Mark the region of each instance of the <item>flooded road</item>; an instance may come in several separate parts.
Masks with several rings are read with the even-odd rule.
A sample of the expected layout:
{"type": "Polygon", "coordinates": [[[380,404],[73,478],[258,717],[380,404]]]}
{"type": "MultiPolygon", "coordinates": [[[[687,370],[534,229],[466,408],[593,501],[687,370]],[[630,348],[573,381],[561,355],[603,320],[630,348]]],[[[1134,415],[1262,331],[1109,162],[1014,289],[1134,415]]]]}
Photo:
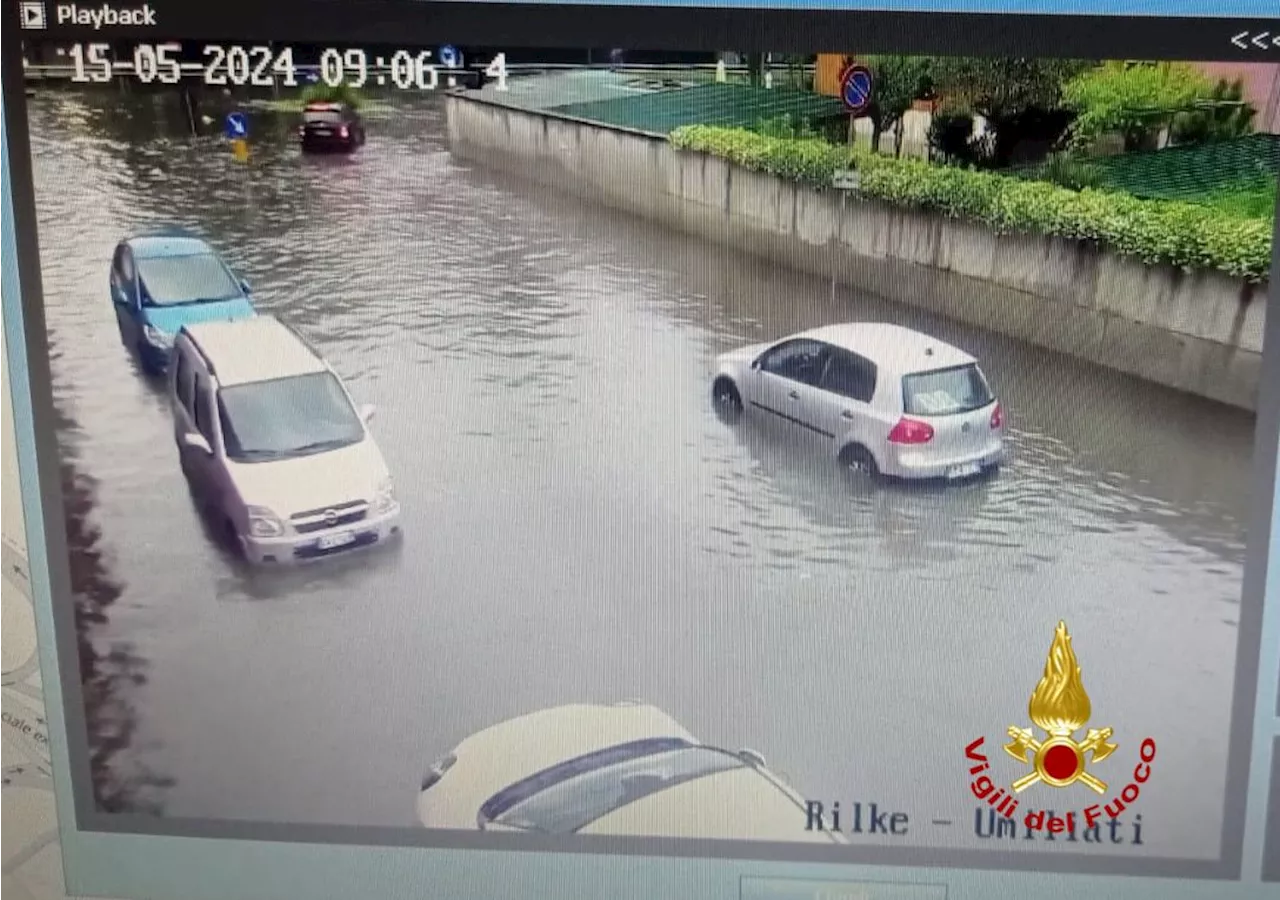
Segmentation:
{"type": "MultiPolygon", "coordinates": [[[[105,772],[148,771],[147,806],[171,816],[410,826],[423,769],[469,734],[509,717],[562,703],[644,698],[711,744],[757,749],[807,797],[880,803],[911,815],[908,842],[978,846],[962,748],[981,733],[994,748],[1008,726],[1023,723],[1057,620],[1068,621],[1093,703],[1093,726],[1112,725],[1121,748],[1106,775],[1123,779],[1145,735],[1159,741],[1158,783],[1142,793],[1143,846],[1103,844],[1097,851],[1216,857],[1249,491],[1252,418],[842,288],[833,303],[828,285],[456,161],[447,152],[441,108],[429,101],[368,115],[368,145],[353,159],[301,159],[283,117],[254,113],[252,163],[238,165],[218,135],[192,138],[175,99],[50,92],[29,100],[48,326],[65,458],[95,483],[90,517],[116,600],[85,627],[94,646],[117,649],[147,672],[91,694],[131,720],[101,741],[105,772]],[[396,480],[406,535],[399,548],[287,573],[250,573],[227,559],[208,537],[186,491],[161,388],[145,380],[120,342],[106,288],[113,246],[129,232],[172,222],[199,229],[252,284],[258,306],[296,325],[347,379],[357,402],[377,404],[372,428],[396,480]],[[882,488],[854,480],[774,426],[722,424],[709,407],[714,355],[825,321],[894,321],[930,332],[978,355],[1006,409],[1011,460],[993,481],[941,489],[882,488]]],[[[1025,774],[1003,758],[1004,777],[1025,774]]]]}

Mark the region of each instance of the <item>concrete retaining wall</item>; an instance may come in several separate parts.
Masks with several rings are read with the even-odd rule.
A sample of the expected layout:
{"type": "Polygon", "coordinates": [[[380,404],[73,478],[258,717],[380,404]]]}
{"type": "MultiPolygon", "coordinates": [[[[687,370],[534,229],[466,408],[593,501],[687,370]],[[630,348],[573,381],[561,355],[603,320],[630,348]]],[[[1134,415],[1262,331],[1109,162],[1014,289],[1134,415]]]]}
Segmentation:
{"type": "Polygon", "coordinates": [[[982,226],[851,198],[842,213],[839,195],[753,172],[709,155],[676,151],[661,137],[505,107],[470,96],[447,96],[448,133],[454,154],[650,219],[656,223],[734,247],[814,275],[829,276],[887,298],[918,307],[1161,384],[1238,407],[1256,409],[1268,284],[1251,285],[1215,272],[1188,273],[1169,267],[1150,267],[1078,242],[1043,236],[997,236],[982,226]]]}

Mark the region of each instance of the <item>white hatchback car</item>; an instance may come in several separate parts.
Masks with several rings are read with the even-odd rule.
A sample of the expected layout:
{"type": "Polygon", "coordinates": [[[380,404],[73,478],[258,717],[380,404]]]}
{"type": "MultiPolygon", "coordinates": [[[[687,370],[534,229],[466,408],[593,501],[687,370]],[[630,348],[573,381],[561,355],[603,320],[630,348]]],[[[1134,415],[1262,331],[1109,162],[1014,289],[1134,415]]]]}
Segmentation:
{"type": "Polygon", "coordinates": [[[964,351],[921,333],[891,324],[853,323],[821,327],[766,344],[748,346],[718,357],[712,397],[717,407],[733,416],[745,410],[758,411],[786,422],[826,443],[840,462],[857,471],[903,479],[960,479],[995,470],[1004,458],[1002,408],[975,359],[964,351]]]}
{"type": "Polygon", "coordinates": [[[787,841],[844,844],[848,839],[833,831],[808,830],[805,800],[766,767],[763,757],[751,750],[728,751],[701,743],[662,710],[635,701],[609,705],[574,704],[543,710],[500,723],[468,737],[429,769],[418,798],[418,818],[425,827],[548,834],[604,834],[685,838],[787,841]]]}
{"type": "Polygon", "coordinates": [[[249,319],[187,325],[177,334],[168,378],[175,437],[184,470],[198,498],[233,548],[255,563],[282,564],[313,559],[383,542],[399,533],[399,508],[388,469],[367,425],[374,408],[366,407],[358,412],[339,377],[301,337],[273,317],[260,315],[249,319]]]}

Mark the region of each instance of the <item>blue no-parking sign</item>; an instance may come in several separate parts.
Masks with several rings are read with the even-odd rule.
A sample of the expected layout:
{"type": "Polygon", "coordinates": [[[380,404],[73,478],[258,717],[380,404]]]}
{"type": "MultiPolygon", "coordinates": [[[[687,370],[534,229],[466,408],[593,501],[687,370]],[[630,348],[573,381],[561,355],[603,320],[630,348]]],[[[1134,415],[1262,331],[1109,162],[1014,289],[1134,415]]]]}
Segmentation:
{"type": "Polygon", "coordinates": [[[234,112],[227,115],[224,124],[224,133],[226,137],[231,140],[245,140],[248,136],[248,125],[247,120],[244,114],[239,112],[234,112]]]}
{"type": "Polygon", "coordinates": [[[841,98],[847,110],[851,113],[856,115],[865,111],[870,104],[871,100],[873,83],[871,72],[867,67],[859,64],[853,64],[844,70],[841,77],[841,98]]]}

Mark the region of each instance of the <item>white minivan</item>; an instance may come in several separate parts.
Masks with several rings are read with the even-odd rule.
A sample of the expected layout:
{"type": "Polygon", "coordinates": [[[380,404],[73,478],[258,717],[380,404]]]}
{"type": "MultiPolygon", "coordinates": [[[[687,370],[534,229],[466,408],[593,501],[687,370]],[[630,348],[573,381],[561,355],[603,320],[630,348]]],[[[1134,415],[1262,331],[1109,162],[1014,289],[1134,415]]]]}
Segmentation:
{"type": "Polygon", "coordinates": [[[324,557],[385,542],[399,533],[399,508],[388,469],[367,425],[374,409],[368,405],[358,411],[341,379],[299,335],[272,316],[261,315],[239,321],[208,322],[184,326],[175,338],[168,388],[181,463],[197,497],[231,547],[254,564],[285,564],[324,557]]]}
{"type": "Polygon", "coordinates": [[[718,357],[712,392],[715,405],[732,416],[748,410],[782,421],[800,433],[824,442],[841,462],[857,471],[905,479],[962,479],[990,472],[1004,460],[1004,413],[976,359],[961,349],[902,326],[874,323],[851,323],[825,326],[768,343],[748,346],[718,357]]]}

